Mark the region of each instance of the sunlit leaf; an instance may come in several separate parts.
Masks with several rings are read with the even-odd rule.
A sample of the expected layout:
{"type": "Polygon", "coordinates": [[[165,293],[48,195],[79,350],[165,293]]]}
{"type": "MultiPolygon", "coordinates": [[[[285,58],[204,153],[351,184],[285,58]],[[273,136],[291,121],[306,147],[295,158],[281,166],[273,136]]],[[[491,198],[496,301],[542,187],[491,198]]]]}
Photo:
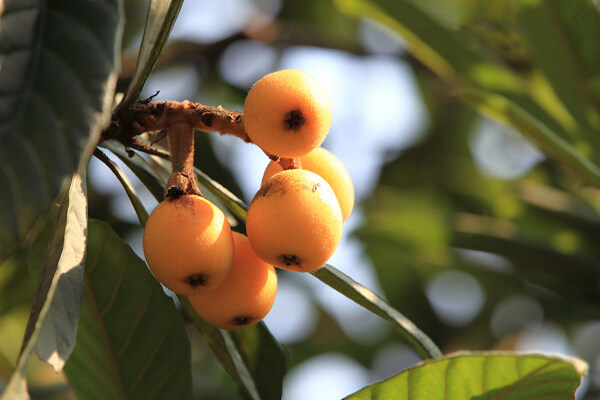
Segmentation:
{"type": "Polygon", "coordinates": [[[27,398],[25,375],[28,359],[32,352],[36,351],[40,358],[51,364],[57,372],[62,369],[75,344],[83,286],[83,268],[86,254],[87,216],[87,206],[85,176],[83,173],[74,175],[68,192],[63,199],[44,258],[40,281],[33,304],[25,332],[23,343],[15,371],[2,398],[27,398]]]}
{"type": "Polygon", "coordinates": [[[425,361],[394,376],[379,383],[371,385],[347,397],[350,400],[372,400],[395,399],[399,400],[486,399],[508,400],[527,399],[573,399],[576,388],[579,386],[581,377],[587,373],[588,365],[582,359],[572,359],[533,354],[523,355],[512,353],[487,352],[471,353],[464,352],[449,356],[442,359],[425,361]]]}
{"type": "Polygon", "coordinates": [[[0,22],[3,31],[0,40],[0,56],[2,63],[0,74],[0,185],[0,261],[5,259],[29,230],[36,219],[47,210],[75,171],[82,159],[87,159],[99,137],[101,131],[109,122],[116,78],[122,21],[121,2],[117,0],[78,2],[70,1],[6,0],[0,22]]]}
{"type": "Polygon", "coordinates": [[[76,345],[65,367],[68,380],[78,397],[88,399],[164,399],[169,398],[184,399],[191,398],[191,363],[190,346],[181,317],[172,299],[168,297],[142,260],[138,258],[128,245],[119,238],[105,222],[91,221],[89,228],[89,241],[85,275],[85,287],[76,345]]]}

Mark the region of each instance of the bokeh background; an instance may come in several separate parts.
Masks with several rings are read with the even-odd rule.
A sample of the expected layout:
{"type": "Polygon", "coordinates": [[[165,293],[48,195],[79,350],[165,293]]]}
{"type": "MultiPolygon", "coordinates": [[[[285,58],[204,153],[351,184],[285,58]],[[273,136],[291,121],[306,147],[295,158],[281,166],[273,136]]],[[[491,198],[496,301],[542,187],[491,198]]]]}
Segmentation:
{"type": "MultiPolygon", "coordinates": [[[[471,109],[456,97],[452,85],[438,78],[407,51],[402,37],[368,18],[351,19],[340,13],[333,2],[320,0],[186,0],[161,59],[143,91],[143,98],[156,94],[155,100],[187,100],[241,111],[248,88],[263,75],[279,69],[294,68],[308,72],[323,86],[333,105],[332,129],[323,145],[344,162],[355,184],[356,202],[354,213],[345,224],[343,241],[330,263],[381,296],[428,334],[444,351],[500,349],[576,355],[588,360],[592,368],[578,393],[578,398],[600,399],[600,327],[597,271],[600,264],[600,219],[592,203],[580,199],[570,173],[551,161],[513,129],[471,109]]],[[[284,400],[338,399],[368,384],[390,376],[419,361],[419,356],[384,322],[309,275],[282,272],[275,306],[265,321],[276,338],[285,345],[289,358],[289,371],[284,383],[284,400]]],[[[248,203],[257,191],[268,160],[261,150],[236,138],[210,133],[196,134],[196,165],[248,203]]],[[[527,51],[517,29],[509,32],[494,28],[488,17],[508,18],[511,1],[485,2],[469,0],[433,0],[423,6],[447,25],[458,28],[484,14],[480,30],[517,72],[530,68],[527,51]]],[[[93,158],[90,165],[90,216],[106,219],[142,258],[142,232],[130,202],[117,181],[104,165],[93,158]]],[[[201,398],[236,398],[235,384],[220,367],[198,334],[191,330],[195,385],[201,398]]],[[[120,90],[125,90],[134,68],[142,33],[147,1],[127,0],[120,90]]],[[[157,201],[130,175],[149,212],[157,201]]]]}

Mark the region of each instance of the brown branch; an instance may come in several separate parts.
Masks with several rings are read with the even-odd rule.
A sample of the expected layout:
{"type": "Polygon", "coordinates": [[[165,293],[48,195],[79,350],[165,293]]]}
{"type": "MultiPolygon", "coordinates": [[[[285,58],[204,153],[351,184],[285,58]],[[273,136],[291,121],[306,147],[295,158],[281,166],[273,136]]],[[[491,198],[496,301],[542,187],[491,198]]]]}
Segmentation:
{"type": "Polygon", "coordinates": [[[228,134],[236,136],[247,142],[251,142],[244,128],[243,121],[243,113],[226,110],[221,107],[213,107],[187,101],[181,102],[168,101],[151,103],[147,100],[138,100],[128,109],[114,113],[111,126],[103,134],[101,140],[115,138],[126,144],[135,136],[145,132],[160,131],[181,123],[202,131],[215,131],[221,134],[228,134]]]}

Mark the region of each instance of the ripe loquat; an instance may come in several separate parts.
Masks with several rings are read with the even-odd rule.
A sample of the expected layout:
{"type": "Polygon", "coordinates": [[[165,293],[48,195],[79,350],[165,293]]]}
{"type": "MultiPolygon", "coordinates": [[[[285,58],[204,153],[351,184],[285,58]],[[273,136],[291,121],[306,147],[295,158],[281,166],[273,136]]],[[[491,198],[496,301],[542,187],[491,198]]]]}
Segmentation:
{"type": "MultiPolygon", "coordinates": [[[[354,188],[349,174],[342,162],[333,154],[322,147],[318,147],[309,153],[300,158],[302,169],[314,172],[323,178],[330,185],[337,197],[342,213],[344,222],[349,217],[353,209],[354,203],[354,188]]],[[[273,175],[283,170],[279,162],[271,161],[268,165],[264,173],[262,180],[263,185],[273,175]]]]}
{"type": "Polygon", "coordinates": [[[343,219],[341,210],[335,194],[327,182],[315,173],[306,170],[295,169],[280,172],[270,177],[255,195],[248,209],[246,228],[250,243],[258,255],[267,262],[280,268],[303,272],[313,271],[323,266],[335,251],[341,239],[343,219]]]}
{"type": "Polygon", "coordinates": [[[325,138],[330,127],[332,116],[331,104],[326,94],[316,81],[309,75],[301,71],[291,69],[274,72],[263,77],[252,86],[246,98],[244,106],[244,127],[251,140],[269,154],[287,158],[296,158],[306,154],[321,144],[325,138]]]}
{"type": "Polygon", "coordinates": [[[174,199],[166,199],[157,206],[151,214],[146,224],[143,237],[143,248],[147,263],[155,277],[166,287],[176,293],[189,295],[213,288],[222,283],[232,267],[234,256],[233,238],[230,227],[222,211],[205,198],[197,195],[184,195],[174,199]]]}
{"type": "Polygon", "coordinates": [[[236,329],[253,324],[263,319],[269,312],[274,304],[277,288],[277,276],[274,268],[257,256],[250,245],[247,237],[237,232],[233,232],[235,255],[233,266],[225,281],[219,286],[211,290],[187,297],[196,312],[205,320],[213,326],[223,329],[236,329]]]}

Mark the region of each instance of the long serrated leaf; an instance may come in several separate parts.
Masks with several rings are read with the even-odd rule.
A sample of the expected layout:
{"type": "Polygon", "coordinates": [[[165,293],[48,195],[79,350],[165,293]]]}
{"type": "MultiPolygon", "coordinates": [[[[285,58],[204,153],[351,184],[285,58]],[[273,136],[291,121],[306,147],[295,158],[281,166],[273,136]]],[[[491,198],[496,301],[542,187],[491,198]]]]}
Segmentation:
{"type": "Polygon", "coordinates": [[[181,317],[172,300],[164,292],[141,259],[136,256],[128,245],[119,238],[105,222],[90,221],[88,254],[85,273],[85,287],[77,343],[65,367],[65,372],[72,388],[80,399],[191,399],[191,365],[190,346],[181,317]]]}
{"type": "Polygon", "coordinates": [[[464,90],[459,93],[461,98],[481,111],[513,126],[533,141],[550,156],[569,167],[594,186],[600,187],[600,168],[576,150],[572,145],[561,138],[530,114],[506,97],[478,90],[464,90]]]}
{"type": "Polygon", "coordinates": [[[1,17],[0,54],[2,65],[0,72],[0,185],[3,189],[0,196],[0,261],[6,258],[25,235],[39,215],[48,209],[69,177],[76,171],[81,160],[87,159],[99,137],[101,131],[109,122],[118,66],[118,51],[122,26],[121,0],[44,2],[37,0],[7,0],[1,17]]]}
{"type": "Polygon", "coordinates": [[[28,321],[16,369],[1,399],[27,398],[25,375],[28,359],[32,352],[36,351],[40,358],[53,365],[56,371],[60,371],[71,352],[75,343],[83,286],[83,268],[86,252],[87,218],[87,204],[84,168],[81,168],[82,172],[74,175],[69,189],[62,202],[45,255],[39,284],[28,321]]]}
{"type": "Polygon", "coordinates": [[[525,354],[494,352],[462,352],[437,360],[428,360],[383,381],[369,386],[345,398],[349,400],[374,400],[393,399],[402,400],[483,399],[506,400],[551,398],[556,399],[573,399],[575,391],[580,383],[580,378],[587,373],[588,366],[585,361],[575,358],[563,358],[538,354],[525,354]]]}
{"type": "Polygon", "coordinates": [[[142,89],[162,51],[183,4],[183,0],[150,0],[146,20],[144,31],[135,72],[127,91],[119,108],[126,109],[137,99],[142,89]]]}
{"type": "Polygon", "coordinates": [[[424,358],[438,358],[442,356],[442,352],[428,336],[423,332],[411,321],[377,295],[342,272],[330,265],[325,266],[311,273],[317,278],[353,301],[375,314],[389,322],[400,332],[408,343],[424,358]]]}

